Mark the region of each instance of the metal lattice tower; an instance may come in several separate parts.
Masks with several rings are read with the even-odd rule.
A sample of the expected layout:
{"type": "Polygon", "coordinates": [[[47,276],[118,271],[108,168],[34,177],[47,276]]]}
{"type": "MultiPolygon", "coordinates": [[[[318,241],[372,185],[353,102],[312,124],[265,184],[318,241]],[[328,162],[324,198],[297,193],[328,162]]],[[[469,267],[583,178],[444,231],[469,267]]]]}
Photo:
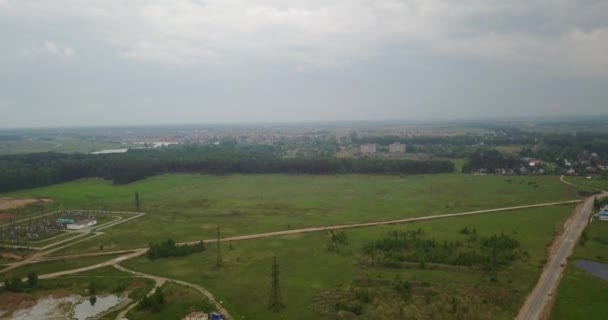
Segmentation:
{"type": "Polygon", "coordinates": [[[220,227],[218,224],[217,229],[217,238],[216,243],[217,245],[216,250],[217,254],[216,261],[216,266],[218,267],[222,266],[221,246],[220,241],[220,236],[221,238],[220,231],[220,227]]]}
{"type": "Polygon", "coordinates": [[[273,259],[271,274],[271,289],[269,303],[268,308],[273,311],[277,312],[284,307],[280,291],[279,280],[279,273],[280,275],[279,267],[276,256],[273,259]]]}

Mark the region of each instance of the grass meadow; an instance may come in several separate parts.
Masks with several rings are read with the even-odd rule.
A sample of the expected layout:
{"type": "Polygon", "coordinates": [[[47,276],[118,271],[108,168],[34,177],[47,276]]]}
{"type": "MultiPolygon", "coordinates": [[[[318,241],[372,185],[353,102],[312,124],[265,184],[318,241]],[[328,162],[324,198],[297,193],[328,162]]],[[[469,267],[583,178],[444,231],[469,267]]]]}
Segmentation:
{"type": "Polygon", "coordinates": [[[54,254],[60,254],[87,251],[98,251],[101,245],[106,250],[143,246],[170,238],[180,241],[185,241],[214,238],[216,225],[221,225],[223,236],[228,236],[309,227],[393,219],[566,200],[579,199],[576,189],[562,183],[555,176],[477,176],[457,174],[399,176],[355,175],[321,176],[277,175],[247,175],[213,176],[192,174],[158,176],[126,185],[117,186],[100,179],[90,179],[0,195],[16,197],[47,197],[55,200],[54,205],[69,208],[95,209],[105,206],[114,210],[135,210],[134,193],[139,192],[141,200],[141,211],[148,213],[145,217],[105,230],[105,234],[54,254]]]}
{"type": "Polygon", "coordinates": [[[603,190],[608,190],[608,177],[603,177],[599,176],[601,177],[595,177],[591,179],[587,179],[586,177],[567,177],[566,180],[567,181],[574,184],[586,187],[598,189],[603,190]]]}
{"type": "Polygon", "coordinates": [[[345,230],[348,241],[337,251],[328,251],[329,235],[323,232],[221,244],[223,267],[216,267],[216,247],[209,243],[205,252],[179,258],[167,258],[151,261],[144,257],[124,262],[124,266],[140,271],[183,280],[201,285],[211,291],[226,307],[236,319],[319,319],[352,318],[343,313],[337,313],[333,300],[364,289],[372,295],[363,306],[364,315],[375,314],[382,320],[381,312],[390,308],[402,308],[397,313],[401,319],[417,318],[434,319],[512,319],[526,296],[536,283],[547,256],[548,246],[573,210],[573,206],[567,205],[474,216],[436,220],[403,225],[345,230]],[[459,231],[465,226],[476,229],[479,235],[487,236],[503,233],[513,235],[529,254],[529,258],[521,260],[499,272],[497,281],[492,281],[488,274],[476,268],[434,265],[393,268],[370,266],[361,263],[362,246],[369,241],[381,238],[389,231],[423,229],[429,237],[439,240],[456,240],[464,237],[459,231]],[[275,255],[280,265],[280,287],[285,307],[279,314],[267,310],[270,291],[270,266],[275,255]],[[390,287],[398,279],[414,283],[413,294],[409,301],[395,300],[390,287]]]}

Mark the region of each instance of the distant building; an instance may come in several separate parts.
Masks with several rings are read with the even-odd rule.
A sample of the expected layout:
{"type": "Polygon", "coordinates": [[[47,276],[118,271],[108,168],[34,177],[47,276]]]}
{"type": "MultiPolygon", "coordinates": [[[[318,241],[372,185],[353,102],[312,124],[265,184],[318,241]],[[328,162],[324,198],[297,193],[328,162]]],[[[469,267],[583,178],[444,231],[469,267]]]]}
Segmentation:
{"type": "Polygon", "coordinates": [[[207,314],[208,313],[202,312],[194,311],[192,312],[183,318],[181,319],[184,320],[208,320],[209,318],[207,314]]]}
{"type": "Polygon", "coordinates": [[[376,144],[364,144],[360,146],[360,152],[363,154],[372,154],[376,153],[376,144]]]}
{"type": "Polygon", "coordinates": [[[576,171],[575,170],[571,168],[572,169],[570,169],[565,172],[569,175],[576,175],[576,171]]]}
{"type": "Polygon", "coordinates": [[[608,206],[603,206],[605,207],[601,208],[598,214],[598,217],[600,221],[608,221],[608,206]]]}
{"type": "Polygon", "coordinates": [[[97,224],[97,220],[93,219],[88,219],[86,220],[82,220],[72,223],[66,225],[67,229],[72,230],[77,230],[92,226],[97,224]]]}
{"type": "Polygon", "coordinates": [[[389,145],[389,153],[405,153],[406,151],[406,145],[398,142],[396,142],[389,145]]]}

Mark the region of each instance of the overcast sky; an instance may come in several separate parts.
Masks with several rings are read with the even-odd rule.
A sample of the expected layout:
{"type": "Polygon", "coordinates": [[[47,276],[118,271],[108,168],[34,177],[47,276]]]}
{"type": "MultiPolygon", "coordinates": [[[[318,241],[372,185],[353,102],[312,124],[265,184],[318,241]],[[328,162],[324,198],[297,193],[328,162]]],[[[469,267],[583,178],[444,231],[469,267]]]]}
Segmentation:
{"type": "Polygon", "coordinates": [[[608,114],[608,0],[520,0],[232,0],[0,0],[0,128],[27,126],[102,125],[275,121],[421,119],[545,115],[608,114]]]}

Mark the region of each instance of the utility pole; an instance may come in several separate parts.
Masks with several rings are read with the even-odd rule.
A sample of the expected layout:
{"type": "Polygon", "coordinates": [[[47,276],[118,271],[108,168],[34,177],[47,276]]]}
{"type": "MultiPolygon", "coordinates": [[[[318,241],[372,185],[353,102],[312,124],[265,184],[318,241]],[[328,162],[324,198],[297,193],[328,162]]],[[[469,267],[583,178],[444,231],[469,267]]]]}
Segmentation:
{"type": "Polygon", "coordinates": [[[135,204],[138,211],[140,208],[140,200],[138,191],[136,191],[135,194],[135,204]]]}
{"type": "Polygon", "coordinates": [[[217,240],[216,242],[217,246],[216,250],[217,254],[216,266],[218,267],[222,266],[221,246],[220,243],[220,227],[218,224],[217,229],[217,240]]]}
{"type": "Polygon", "coordinates": [[[277,312],[284,307],[280,291],[279,282],[279,267],[276,256],[274,256],[271,271],[271,290],[268,308],[273,312],[277,312]]]}

